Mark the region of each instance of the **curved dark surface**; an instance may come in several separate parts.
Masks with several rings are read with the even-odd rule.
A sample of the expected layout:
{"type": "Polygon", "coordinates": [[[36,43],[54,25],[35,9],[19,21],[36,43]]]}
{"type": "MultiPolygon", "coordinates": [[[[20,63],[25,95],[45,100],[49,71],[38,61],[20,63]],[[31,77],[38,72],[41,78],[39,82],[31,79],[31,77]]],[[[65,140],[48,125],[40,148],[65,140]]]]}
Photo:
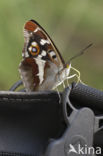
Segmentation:
{"type": "MultiPolygon", "coordinates": [[[[23,153],[23,154],[39,156],[45,149],[51,138],[56,139],[63,135],[64,130],[65,132],[66,126],[63,120],[62,110],[62,106],[59,102],[59,97],[57,93],[58,92],[53,91],[41,92],[30,93],[22,92],[0,91],[0,151],[8,152],[12,152],[23,153]]],[[[72,85],[72,90],[70,96],[71,103],[76,107],[78,108],[83,107],[87,107],[91,108],[94,112],[96,114],[103,114],[103,92],[100,91],[90,87],[79,84],[75,86],[75,84],[72,85]]],[[[95,135],[94,140],[94,144],[99,146],[99,145],[103,146],[103,131],[99,132],[95,135]]]]}
{"type": "Polygon", "coordinates": [[[99,114],[103,114],[103,92],[94,88],[90,87],[91,86],[86,86],[80,83],[77,85],[73,84],[72,86],[72,90],[70,95],[70,99],[73,104],[77,107],[88,107],[92,109],[95,113],[99,114]]]}

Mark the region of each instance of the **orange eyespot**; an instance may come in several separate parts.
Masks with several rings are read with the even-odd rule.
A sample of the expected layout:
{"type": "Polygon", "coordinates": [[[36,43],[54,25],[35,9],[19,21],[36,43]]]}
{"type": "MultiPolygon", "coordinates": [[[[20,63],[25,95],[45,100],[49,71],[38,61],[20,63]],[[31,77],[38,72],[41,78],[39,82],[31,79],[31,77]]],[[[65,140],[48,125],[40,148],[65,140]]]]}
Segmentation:
{"type": "Polygon", "coordinates": [[[39,46],[36,42],[32,42],[31,46],[28,48],[28,49],[32,56],[34,56],[38,55],[40,51],[40,47],[39,46]]]}

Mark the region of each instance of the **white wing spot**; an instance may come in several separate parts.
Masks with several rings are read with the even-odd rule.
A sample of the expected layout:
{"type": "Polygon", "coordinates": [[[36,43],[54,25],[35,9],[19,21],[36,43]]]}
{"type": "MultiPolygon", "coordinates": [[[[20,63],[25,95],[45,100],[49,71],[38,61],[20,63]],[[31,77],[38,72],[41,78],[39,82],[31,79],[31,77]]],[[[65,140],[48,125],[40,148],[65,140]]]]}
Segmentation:
{"type": "Polygon", "coordinates": [[[51,43],[47,40],[43,39],[41,39],[40,43],[41,45],[45,45],[46,43],[50,44],[51,43]]]}
{"type": "Polygon", "coordinates": [[[46,56],[46,51],[43,50],[41,54],[42,56],[46,56]]]}
{"type": "Polygon", "coordinates": [[[36,42],[32,42],[32,46],[36,46],[38,44],[36,42]]]}
{"type": "Polygon", "coordinates": [[[23,58],[25,56],[23,51],[22,56],[23,58]]]}
{"type": "Polygon", "coordinates": [[[33,31],[36,32],[41,29],[38,27],[33,31]]]}
{"type": "Polygon", "coordinates": [[[28,31],[24,29],[24,36],[26,39],[27,37],[29,41],[29,35],[28,31]]]}
{"type": "Polygon", "coordinates": [[[50,51],[49,53],[51,57],[55,56],[56,55],[54,51],[50,51]]]}
{"type": "Polygon", "coordinates": [[[36,75],[39,76],[40,81],[40,85],[43,81],[44,79],[44,73],[45,61],[42,60],[38,58],[39,59],[35,59],[36,63],[38,66],[39,73],[36,75]]]}
{"type": "Polygon", "coordinates": [[[30,52],[32,49],[31,45],[28,49],[30,52]]]}
{"type": "Polygon", "coordinates": [[[29,57],[29,56],[28,52],[25,52],[25,57],[29,57]]]}
{"type": "Polygon", "coordinates": [[[43,55],[38,55],[38,58],[41,58],[42,56],[43,55]]]}

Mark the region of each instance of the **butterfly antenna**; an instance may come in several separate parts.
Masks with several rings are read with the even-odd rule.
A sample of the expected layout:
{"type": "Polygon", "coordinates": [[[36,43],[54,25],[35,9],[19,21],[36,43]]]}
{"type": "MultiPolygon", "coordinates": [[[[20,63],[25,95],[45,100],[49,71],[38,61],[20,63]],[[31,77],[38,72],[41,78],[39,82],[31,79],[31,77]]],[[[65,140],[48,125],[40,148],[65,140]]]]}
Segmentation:
{"type": "Polygon", "coordinates": [[[93,45],[93,43],[90,44],[83,49],[77,54],[69,59],[69,64],[71,61],[72,60],[84,54],[85,51],[93,45]]]}

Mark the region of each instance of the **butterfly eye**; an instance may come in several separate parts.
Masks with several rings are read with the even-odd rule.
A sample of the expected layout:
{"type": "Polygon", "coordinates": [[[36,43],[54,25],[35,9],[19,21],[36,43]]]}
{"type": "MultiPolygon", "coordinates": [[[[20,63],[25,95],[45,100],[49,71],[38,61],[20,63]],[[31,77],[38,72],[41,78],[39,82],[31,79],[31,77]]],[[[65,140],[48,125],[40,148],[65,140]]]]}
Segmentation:
{"type": "Polygon", "coordinates": [[[32,56],[35,56],[39,54],[40,50],[40,49],[37,43],[36,42],[32,42],[31,46],[28,48],[28,49],[32,56]]]}

